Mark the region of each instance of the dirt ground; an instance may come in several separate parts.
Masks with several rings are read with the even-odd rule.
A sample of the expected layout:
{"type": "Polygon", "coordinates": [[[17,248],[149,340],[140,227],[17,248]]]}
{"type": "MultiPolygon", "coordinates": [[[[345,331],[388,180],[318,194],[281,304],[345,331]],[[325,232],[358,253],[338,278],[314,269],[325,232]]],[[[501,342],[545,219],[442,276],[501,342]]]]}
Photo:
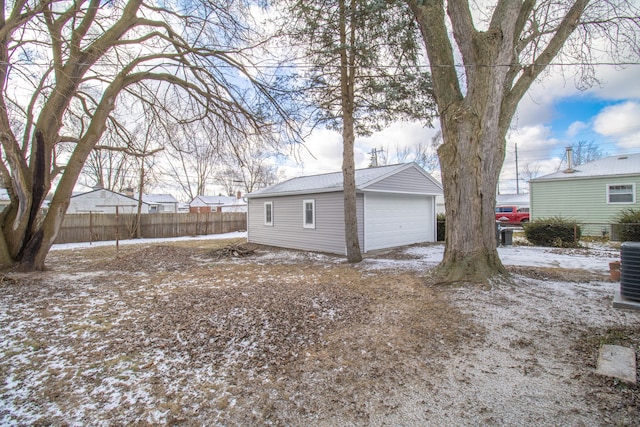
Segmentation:
{"type": "Polygon", "coordinates": [[[234,257],[228,240],[122,246],[117,257],[113,247],[50,252],[48,272],[36,274],[7,273],[0,277],[0,425],[221,425],[331,426],[514,425],[640,425],[640,388],[594,374],[598,347],[604,343],[627,345],[640,353],[640,312],[611,309],[613,283],[604,275],[587,271],[511,266],[512,282],[492,287],[437,285],[428,273],[431,266],[405,250],[381,252],[354,267],[337,257],[253,246],[245,257],[234,257]]]}

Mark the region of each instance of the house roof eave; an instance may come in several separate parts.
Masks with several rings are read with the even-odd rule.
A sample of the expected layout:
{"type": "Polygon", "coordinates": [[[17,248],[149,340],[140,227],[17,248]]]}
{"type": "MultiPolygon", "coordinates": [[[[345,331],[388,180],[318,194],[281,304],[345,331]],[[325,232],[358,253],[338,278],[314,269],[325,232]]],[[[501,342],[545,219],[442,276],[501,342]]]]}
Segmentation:
{"type": "MultiPolygon", "coordinates": [[[[343,192],[343,188],[325,188],[321,189],[318,189],[290,191],[277,192],[267,193],[260,193],[252,194],[250,193],[245,196],[248,199],[268,198],[275,197],[279,197],[301,195],[307,195],[325,193],[343,192]]],[[[356,192],[361,192],[360,188],[356,188],[356,192]]]]}
{"type": "Polygon", "coordinates": [[[633,178],[640,178],[640,174],[634,173],[628,174],[618,174],[596,175],[583,175],[573,176],[567,173],[567,176],[542,177],[531,179],[529,183],[550,182],[570,181],[579,180],[586,180],[605,179],[618,178],[622,179],[633,178]]]}

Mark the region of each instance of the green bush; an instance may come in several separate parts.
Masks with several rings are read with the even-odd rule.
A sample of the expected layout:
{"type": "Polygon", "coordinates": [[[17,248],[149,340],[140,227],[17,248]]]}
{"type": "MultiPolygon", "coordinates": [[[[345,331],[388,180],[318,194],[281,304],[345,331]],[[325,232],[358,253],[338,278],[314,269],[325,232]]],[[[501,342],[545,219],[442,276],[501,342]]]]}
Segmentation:
{"type": "Polygon", "coordinates": [[[445,239],[446,221],[446,217],[444,213],[439,213],[441,214],[437,214],[437,241],[444,241],[445,239]]]}
{"type": "Polygon", "coordinates": [[[617,220],[618,224],[614,224],[615,233],[614,233],[621,242],[630,241],[640,241],[640,209],[627,209],[622,210],[617,220]]]}
{"type": "Polygon", "coordinates": [[[581,227],[574,221],[567,220],[559,217],[553,218],[545,218],[532,221],[524,225],[525,235],[528,241],[534,245],[550,247],[578,247],[581,234],[581,227]]]}

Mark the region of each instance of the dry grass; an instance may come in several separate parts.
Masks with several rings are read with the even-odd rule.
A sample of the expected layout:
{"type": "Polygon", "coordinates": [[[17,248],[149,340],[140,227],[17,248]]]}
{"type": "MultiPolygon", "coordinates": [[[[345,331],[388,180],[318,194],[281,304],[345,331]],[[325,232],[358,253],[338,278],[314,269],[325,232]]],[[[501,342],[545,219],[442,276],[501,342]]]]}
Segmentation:
{"type": "MultiPolygon", "coordinates": [[[[336,425],[420,424],[430,419],[428,395],[442,394],[454,355],[472,358],[472,349],[486,346],[487,330],[455,302],[456,289],[435,286],[424,272],[387,270],[371,271],[344,263],[338,258],[254,246],[251,259],[219,258],[222,250],[235,242],[213,240],[141,246],[122,246],[116,258],[115,247],[51,252],[50,271],[40,274],[13,274],[0,277],[1,326],[6,334],[0,360],[0,377],[5,385],[19,382],[28,393],[11,393],[11,401],[0,405],[0,421],[23,424],[166,425],[336,425]]],[[[539,280],[598,280],[583,272],[516,268],[511,273],[539,280]]],[[[507,346],[513,352],[533,352],[539,345],[539,333],[512,339],[507,346]]],[[[508,292],[492,297],[492,304],[512,305],[508,292]]],[[[472,407],[465,420],[478,422],[484,409],[472,407]]],[[[590,357],[591,347],[579,347],[578,357],[590,357]]],[[[597,331],[591,330],[580,336],[583,343],[597,331]]],[[[401,250],[384,254],[401,260],[401,250]]]]}

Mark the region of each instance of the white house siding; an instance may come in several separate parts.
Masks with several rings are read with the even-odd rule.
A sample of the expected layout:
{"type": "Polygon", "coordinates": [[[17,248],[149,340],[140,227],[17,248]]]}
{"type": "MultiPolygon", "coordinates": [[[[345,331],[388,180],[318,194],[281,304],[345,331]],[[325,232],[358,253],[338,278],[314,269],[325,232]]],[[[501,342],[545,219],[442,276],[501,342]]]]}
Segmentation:
{"type": "MultiPolygon", "coordinates": [[[[87,193],[81,194],[71,197],[67,213],[71,214],[76,213],[87,213],[91,212],[98,213],[115,213],[117,204],[119,213],[133,213],[137,212],[137,208],[138,200],[106,190],[96,190],[87,193]]],[[[142,213],[148,213],[148,205],[143,202],[142,213]]]]}
{"type": "Polygon", "coordinates": [[[236,205],[222,206],[221,208],[221,212],[247,212],[247,206],[248,205],[245,204],[241,205],[236,205]]]}
{"type": "Polygon", "coordinates": [[[405,194],[373,193],[365,193],[365,251],[369,251],[384,248],[395,247],[436,240],[435,231],[435,202],[434,197],[428,196],[405,194]]]}
{"type": "Polygon", "coordinates": [[[442,192],[441,188],[434,182],[426,178],[421,172],[414,168],[409,168],[396,174],[395,174],[371,185],[367,186],[367,190],[384,191],[415,193],[424,194],[441,194],[442,192]]]}
{"type": "Polygon", "coordinates": [[[617,176],[615,177],[605,177],[574,179],[558,179],[546,181],[531,181],[530,186],[531,210],[531,220],[554,217],[561,217],[574,220],[583,224],[583,234],[596,235],[602,233],[602,224],[613,224],[622,210],[631,208],[640,209],[640,176],[617,176]],[[635,182],[636,198],[636,204],[607,204],[607,186],[614,184],[630,184],[635,182]]]}
{"type": "MultiPolygon", "coordinates": [[[[345,254],[344,202],[342,192],[323,193],[275,197],[262,197],[249,199],[249,208],[248,241],[254,243],[281,247],[341,254],[345,254]],[[315,229],[303,228],[303,200],[315,200],[315,229]],[[273,202],[273,226],[264,225],[264,206],[266,202],[273,202]]],[[[363,225],[363,194],[358,194],[357,199],[359,239],[362,243],[364,230],[363,225]]]]}

